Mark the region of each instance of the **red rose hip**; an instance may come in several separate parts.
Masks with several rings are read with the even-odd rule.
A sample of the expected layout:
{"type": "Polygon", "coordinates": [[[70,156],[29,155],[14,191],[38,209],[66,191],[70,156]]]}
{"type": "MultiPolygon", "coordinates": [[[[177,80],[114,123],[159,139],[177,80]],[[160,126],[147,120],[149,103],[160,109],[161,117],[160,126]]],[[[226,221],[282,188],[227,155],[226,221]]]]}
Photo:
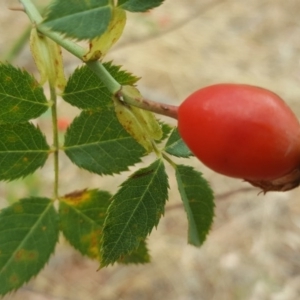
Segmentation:
{"type": "Polygon", "coordinates": [[[298,119],[281,98],[272,92],[265,89],[249,85],[235,84],[219,84],[203,88],[193,93],[178,107],[178,129],[182,138],[197,158],[214,171],[228,176],[245,179],[254,185],[261,187],[264,191],[273,190],[287,190],[299,185],[300,179],[300,128],[298,119]]]}

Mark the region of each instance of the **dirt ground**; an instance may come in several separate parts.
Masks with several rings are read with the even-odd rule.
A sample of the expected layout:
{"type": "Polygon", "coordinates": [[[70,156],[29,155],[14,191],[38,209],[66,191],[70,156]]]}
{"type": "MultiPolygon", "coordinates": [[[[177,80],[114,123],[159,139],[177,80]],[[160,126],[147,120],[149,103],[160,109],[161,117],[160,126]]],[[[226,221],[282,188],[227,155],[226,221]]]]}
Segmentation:
{"type": "MultiPolygon", "coordinates": [[[[300,300],[300,188],[289,192],[261,194],[247,183],[216,174],[206,168],[197,160],[191,159],[184,162],[200,170],[210,182],[216,194],[216,215],[213,228],[204,245],[200,249],[187,245],[187,221],[174,182],[174,176],[170,168],[170,195],[165,216],[149,238],[152,260],[151,264],[138,266],[114,266],[97,272],[98,264],[82,257],[62,240],[50,262],[40,274],[17,292],[4,297],[5,300],[83,300],[88,299],[111,300],[158,300],[163,299],[186,300],[300,300]]],[[[300,0],[184,0],[166,0],[162,7],[145,14],[128,14],[128,22],[125,34],[107,58],[142,78],[139,87],[145,97],[159,101],[178,104],[193,91],[205,85],[221,82],[235,82],[252,84],[270,89],[282,96],[299,117],[300,115],[300,0]]],[[[24,182],[18,180],[8,184],[0,183],[0,206],[4,206],[10,201],[33,194],[46,195],[51,193],[52,175],[51,160],[36,176],[32,176],[24,182]]],[[[61,165],[61,194],[86,187],[115,189],[124,179],[127,174],[110,178],[95,176],[74,167],[63,155],[61,165]]],[[[5,61],[7,52],[29,22],[24,13],[7,10],[8,0],[0,0],[0,59],[5,61]]],[[[13,63],[36,74],[27,43],[13,63]]],[[[78,112],[61,101],[59,105],[61,117],[71,118],[78,112]]],[[[79,64],[78,60],[64,52],[67,75],[79,64]]],[[[41,127],[47,131],[51,117],[46,114],[40,122],[41,127]]],[[[48,1],[35,1],[40,4],[48,1]]]]}

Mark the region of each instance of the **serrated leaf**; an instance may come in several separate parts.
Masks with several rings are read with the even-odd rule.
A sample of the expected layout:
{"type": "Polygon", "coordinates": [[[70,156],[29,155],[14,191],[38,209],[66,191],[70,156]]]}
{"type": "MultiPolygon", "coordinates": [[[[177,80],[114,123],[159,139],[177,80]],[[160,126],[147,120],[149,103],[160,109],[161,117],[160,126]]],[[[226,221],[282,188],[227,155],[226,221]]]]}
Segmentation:
{"type": "Polygon", "coordinates": [[[27,121],[31,119],[36,118],[46,111],[49,107],[45,96],[41,87],[34,78],[28,73],[26,71],[15,68],[12,65],[0,64],[0,104],[1,108],[0,113],[0,123],[18,123],[27,121]]]}
{"type": "Polygon", "coordinates": [[[48,14],[43,24],[49,27],[53,30],[61,33],[68,37],[80,40],[88,39],[92,39],[103,34],[107,29],[112,16],[113,0],[92,0],[86,1],[70,0],[66,1],[56,0],[50,6],[48,14]]]}
{"type": "Polygon", "coordinates": [[[214,212],[213,192],[207,182],[200,173],[196,171],[190,166],[178,165],[176,167],[176,177],[180,194],[187,214],[189,227],[188,232],[188,243],[196,246],[200,246],[204,242],[213,222],[214,212]]]}
{"type": "Polygon", "coordinates": [[[133,12],[144,12],[148,10],[156,7],[161,5],[164,1],[165,0],[119,0],[118,2],[118,6],[119,6],[126,10],[133,12]]]}
{"type": "Polygon", "coordinates": [[[125,264],[142,264],[149,263],[150,261],[150,257],[147,246],[146,241],[141,241],[138,247],[134,250],[131,253],[127,254],[118,260],[118,263],[125,264]]]}
{"type": "Polygon", "coordinates": [[[111,47],[118,41],[122,34],[126,23],[126,12],[122,9],[114,6],[112,13],[112,18],[110,22],[106,32],[101,35],[101,36],[94,39],[90,42],[90,48],[88,52],[84,57],[84,61],[103,59],[106,54],[111,47]]]}
{"type": "Polygon", "coordinates": [[[118,173],[129,169],[128,167],[140,161],[140,159],[145,153],[144,149],[127,133],[118,121],[112,108],[110,109],[106,108],[97,112],[85,111],[81,113],[79,117],[75,118],[73,122],[68,129],[65,138],[65,142],[64,149],[70,160],[78,166],[96,174],[109,174],[118,173]]]}
{"type": "MultiPolygon", "coordinates": [[[[112,102],[112,95],[106,87],[94,73],[93,71],[86,66],[76,69],[68,81],[67,85],[62,96],[65,101],[81,109],[97,109],[104,106],[110,105],[112,102]]],[[[119,69],[122,67],[113,65],[109,62],[102,64],[107,70],[114,78],[118,82],[122,85],[131,85],[137,82],[138,78],[127,72],[119,69]]]]}
{"type": "Polygon", "coordinates": [[[0,180],[12,180],[17,178],[24,177],[32,173],[38,168],[43,166],[50,152],[49,147],[44,136],[39,129],[30,123],[22,123],[20,124],[6,124],[0,125],[0,180]]]}
{"type": "Polygon", "coordinates": [[[167,142],[164,150],[168,153],[175,156],[187,158],[193,155],[189,148],[186,145],[180,136],[178,131],[177,128],[174,128],[167,142]]]}
{"type": "Polygon", "coordinates": [[[64,75],[62,58],[60,46],[50,39],[45,36],[43,36],[38,33],[36,28],[31,29],[30,42],[30,46],[33,57],[41,76],[40,84],[43,85],[46,81],[50,82],[51,86],[56,87],[63,90],[66,84],[66,80],[64,75]]]}
{"type": "Polygon", "coordinates": [[[130,253],[139,246],[140,242],[143,241],[152,230],[154,226],[157,226],[160,218],[164,212],[164,208],[168,195],[168,180],[163,161],[159,159],[146,168],[141,169],[136,172],[127,180],[123,183],[119,191],[113,196],[113,200],[108,210],[108,215],[104,225],[101,252],[102,259],[101,264],[102,267],[112,264],[124,256],[130,253]]]}
{"type": "Polygon", "coordinates": [[[170,133],[173,129],[173,128],[175,128],[170,125],[161,121],[161,120],[158,121],[159,123],[163,134],[160,140],[156,140],[156,143],[159,143],[163,141],[168,137],[170,133]]]}
{"type": "Polygon", "coordinates": [[[38,274],[48,261],[50,256],[53,252],[58,239],[59,228],[57,220],[57,214],[53,206],[53,202],[49,199],[45,198],[29,198],[22,199],[11,206],[2,210],[0,216],[0,295],[4,295],[9,292],[17,289],[32,278],[38,274]]]}
{"type": "Polygon", "coordinates": [[[100,260],[99,253],[99,245],[102,233],[102,228],[106,214],[107,209],[110,203],[111,196],[108,192],[96,190],[83,190],[66,195],[60,199],[59,210],[61,229],[66,238],[75,249],[79,250],[81,254],[89,256],[90,258],[100,260]]]}

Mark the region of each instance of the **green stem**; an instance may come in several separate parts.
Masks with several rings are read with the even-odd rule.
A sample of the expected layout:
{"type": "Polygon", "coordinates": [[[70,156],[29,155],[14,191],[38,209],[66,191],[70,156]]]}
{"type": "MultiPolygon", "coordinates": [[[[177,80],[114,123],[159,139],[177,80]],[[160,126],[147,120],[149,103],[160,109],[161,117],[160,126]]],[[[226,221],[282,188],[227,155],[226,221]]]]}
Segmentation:
{"type": "MultiPolygon", "coordinates": [[[[43,19],[40,14],[36,8],[32,3],[31,0],[20,0],[24,7],[26,13],[30,19],[32,23],[36,24],[38,31],[54,41],[61,46],[78,58],[83,61],[83,56],[87,53],[86,49],[71,41],[65,38],[60,34],[53,31],[48,27],[41,23],[43,19]]],[[[92,61],[87,63],[87,64],[99,77],[104,83],[110,91],[114,94],[120,89],[120,85],[103,66],[100,62],[96,61],[92,61]]]]}
{"type": "Polygon", "coordinates": [[[102,64],[98,61],[87,61],[86,64],[100,79],[108,89],[113,95],[117,94],[121,89],[121,85],[115,80],[102,64]]]}
{"type": "Polygon", "coordinates": [[[57,97],[55,87],[53,87],[50,83],[50,96],[52,104],[51,110],[52,114],[52,118],[53,138],[54,158],[54,192],[53,190],[54,195],[54,199],[58,199],[59,195],[58,191],[59,189],[59,139],[58,135],[57,116],[57,97]]]}
{"type": "MultiPolygon", "coordinates": [[[[99,61],[91,61],[85,62],[83,58],[86,53],[86,49],[85,49],[73,42],[63,37],[62,35],[52,31],[48,27],[41,23],[42,22],[42,18],[35,6],[32,4],[31,0],[19,0],[23,5],[26,12],[32,22],[32,23],[36,24],[38,31],[54,41],[61,46],[87,64],[87,65],[101,80],[108,89],[113,95],[117,95],[120,99],[125,98],[122,95],[121,85],[119,84],[99,61]]],[[[127,103],[134,106],[163,115],[165,115],[177,119],[177,113],[178,107],[166,104],[159,103],[141,98],[136,99],[135,97],[130,99],[130,97],[125,100],[126,104],[127,103]]]]}
{"type": "MultiPolygon", "coordinates": [[[[42,24],[36,26],[38,31],[54,41],[68,51],[81,60],[82,60],[82,58],[86,53],[86,49],[69,40],[62,37],[62,35],[50,30],[50,29],[42,24]]],[[[20,1],[24,1],[26,0],[22,0],[20,1]]]]}
{"type": "Polygon", "coordinates": [[[42,22],[43,19],[41,15],[34,4],[33,4],[31,0],[19,0],[24,7],[26,13],[29,18],[32,22],[33,23],[37,23],[35,24],[42,22]]]}
{"type": "Polygon", "coordinates": [[[23,5],[26,13],[33,24],[37,27],[38,31],[51,39],[74,55],[80,59],[82,59],[82,58],[86,52],[86,50],[80,46],[73,42],[64,38],[63,36],[55,32],[51,31],[51,29],[47,27],[40,23],[44,20],[43,19],[39,12],[32,2],[30,1],[32,0],[19,0],[23,5]]]}

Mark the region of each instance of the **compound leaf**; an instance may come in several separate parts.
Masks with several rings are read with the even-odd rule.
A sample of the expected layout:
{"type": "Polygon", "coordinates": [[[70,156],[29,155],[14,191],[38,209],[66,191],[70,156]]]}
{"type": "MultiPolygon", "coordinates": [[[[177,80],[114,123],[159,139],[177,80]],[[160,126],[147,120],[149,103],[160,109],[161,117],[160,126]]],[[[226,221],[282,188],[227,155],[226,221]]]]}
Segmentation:
{"type": "Polygon", "coordinates": [[[200,173],[196,171],[190,166],[178,165],[176,167],[176,177],[180,194],[187,214],[189,226],[188,233],[188,243],[196,246],[200,246],[204,242],[212,224],[214,215],[214,211],[213,192],[207,182],[200,173]]]}
{"type": "Polygon", "coordinates": [[[127,170],[129,166],[133,165],[138,162],[140,162],[140,158],[145,154],[143,147],[138,144],[124,129],[118,121],[116,117],[113,108],[107,108],[99,111],[85,111],[81,113],[79,117],[75,118],[73,122],[68,129],[65,138],[65,142],[64,149],[67,155],[74,164],[89,171],[100,175],[105,174],[109,175],[127,170]]]}
{"type": "Polygon", "coordinates": [[[28,72],[13,67],[12,65],[0,64],[0,104],[1,108],[0,113],[0,123],[15,123],[24,122],[37,117],[46,111],[49,107],[42,88],[32,76],[28,72]]]}
{"type": "Polygon", "coordinates": [[[144,241],[147,236],[151,231],[153,227],[158,225],[159,220],[164,211],[165,203],[168,197],[168,179],[162,159],[158,159],[148,167],[141,169],[136,172],[127,180],[123,183],[119,191],[113,196],[113,200],[108,210],[108,215],[105,221],[103,232],[103,236],[101,250],[101,266],[103,267],[112,264],[138,248],[141,241],[144,241]]]}
{"type": "MultiPolygon", "coordinates": [[[[94,73],[93,71],[86,66],[85,66],[75,70],[75,71],[69,79],[63,95],[62,95],[64,100],[72,105],[77,107],[81,109],[96,109],[107,105],[111,103],[112,95],[106,87],[94,73]]],[[[127,72],[119,69],[122,67],[113,65],[109,62],[102,64],[112,76],[122,85],[132,85],[138,81],[138,78],[127,72]]]]}
{"type": "Polygon", "coordinates": [[[192,153],[183,141],[178,132],[177,128],[174,128],[167,142],[164,150],[168,153],[175,156],[187,158],[193,155],[192,153]]]}
{"type": "Polygon", "coordinates": [[[11,180],[29,175],[39,168],[43,166],[49,154],[49,147],[44,136],[40,130],[30,123],[21,123],[19,124],[6,124],[0,125],[0,180],[11,180]]]}
{"type": "Polygon", "coordinates": [[[133,12],[144,12],[148,10],[156,7],[161,5],[164,1],[165,0],[119,0],[118,2],[118,6],[119,6],[126,10],[133,12]]]}
{"type": "Polygon", "coordinates": [[[4,295],[9,292],[17,289],[36,275],[45,265],[48,261],[50,256],[53,252],[58,239],[59,227],[58,225],[57,214],[53,206],[53,202],[49,199],[45,198],[26,198],[19,201],[1,211],[0,218],[0,295],[4,295]]]}
{"type": "Polygon", "coordinates": [[[113,4],[111,0],[92,0],[86,1],[70,0],[66,1],[56,0],[50,5],[48,14],[43,23],[50,28],[63,34],[68,37],[80,40],[88,39],[92,39],[103,34],[107,29],[112,16],[112,12],[113,4]]]}
{"type": "Polygon", "coordinates": [[[75,249],[79,250],[81,254],[89,256],[90,258],[100,260],[99,255],[99,245],[102,232],[102,228],[106,214],[107,209],[110,203],[111,196],[108,192],[96,190],[86,190],[74,192],[63,197],[60,200],[59,210],[61,229],[66,238],[75,249]]]}

